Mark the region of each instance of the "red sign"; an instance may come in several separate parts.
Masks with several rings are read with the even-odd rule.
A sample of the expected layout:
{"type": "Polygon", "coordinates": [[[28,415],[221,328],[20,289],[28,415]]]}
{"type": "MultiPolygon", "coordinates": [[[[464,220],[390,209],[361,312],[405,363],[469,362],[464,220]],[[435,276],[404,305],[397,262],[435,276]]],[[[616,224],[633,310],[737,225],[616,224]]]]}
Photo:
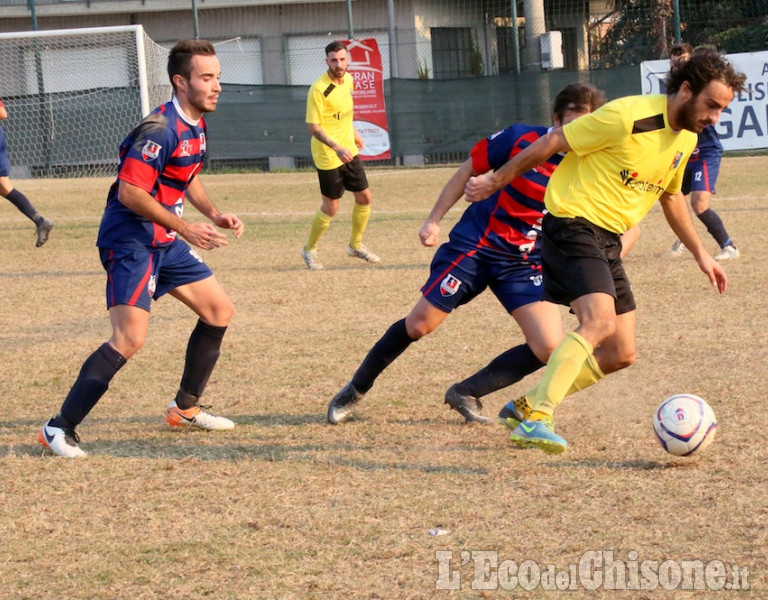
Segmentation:
{"type": "Polygon", "coordinates": [[[359,153],[361,160],[372,160],[387,159],[391,157],[383,85],[383,72],[381,55],[375,37],[361,40],[344,40],[349,56],[349,64],[348,71],[354,79],[354,125],[364,142],[364,146],[359,153]]]}

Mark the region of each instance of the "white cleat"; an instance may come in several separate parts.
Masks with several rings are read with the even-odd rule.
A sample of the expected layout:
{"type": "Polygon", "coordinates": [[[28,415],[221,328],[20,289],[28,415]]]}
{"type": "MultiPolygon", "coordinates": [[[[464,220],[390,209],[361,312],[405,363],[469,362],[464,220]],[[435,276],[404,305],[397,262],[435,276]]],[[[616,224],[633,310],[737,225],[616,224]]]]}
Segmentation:
{"type": "Polygon", "coordinates": [[[87,453],[80,449],[79,444],[80,439],[73,429],[67,430],[58,427],[50,426],[50,420],[43,425],[38,435],[38,441],[46,448],[57,455],[66,458],[77,458],[87,456],[87,453]]]}
{"type": "Polygon", "coordinates": [[[307,251],[303,249],[302,250],[301,254],[309,270],[321,270],[325,267],[320,263],[317,252],[316,250],[307,251]]]}
{"type": "Polygon", "coordinates": [[[377,263],[381,262],[381,258],[377,255],[366,248],[362,243],[359,248],[355,249],[350,246],[347,247],[347,252],[348,256],[361,259],[369,263],[377,263]]]}
{"type": "Polygon", "coordinates": [[[681,256],[686,252],[686,248],[682,242],[678,238],[673,244],[670,250],[670,255],[677,257],[681,256]]]}
{"type": "Polygon", "coordinates": [[[740,253],[738,249],[732,244],[728,244],[719,251],[714,257],[717,261],[735,259],[740,257],[740,253]]]}
{"type": "Polygon", "coordinates": [[[179,408],[174,400],[169,405],[164,414],[165,419],[170,426],[175,427],[194,427],[207,430],[227,430],[235,428],[235,423],[229,419],[220,416],[216,416],[204,411],[200,406],[194,406],[188,409],[183,410],[179,408]]]}

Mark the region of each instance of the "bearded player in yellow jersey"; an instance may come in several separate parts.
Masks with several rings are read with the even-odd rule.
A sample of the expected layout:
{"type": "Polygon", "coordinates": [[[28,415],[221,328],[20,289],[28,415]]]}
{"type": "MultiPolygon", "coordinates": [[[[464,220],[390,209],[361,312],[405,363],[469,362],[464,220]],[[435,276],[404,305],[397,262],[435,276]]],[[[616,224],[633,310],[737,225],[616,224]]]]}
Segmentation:
{"type": "Polygon", "coordinates": [[[513,427],[512,440],[521,447],[534,446],[550,454],[566,451],[567,441],[553,430],[553,413],[564,397],[594,384],[607,374],[629,366],[635,361],[635,302],[620,256],[620,235],[643,218],[658,199],[671,229],[692,253],[700,268],[722,294],[728,283],[724,270],[705,250],[693,226],[681,188],[685,165],[696,145],[698,132],[717,121],[721,113],[744,87],[745,75],[737,72],[718,52],[699,53],[667,77],[667,95],[625,97],[608,103],[604,107],[542,137],[496,171],[470,179],[464,191],[468,201],[477,202],[556,152],[569,152],[548,183],[544,202],[549,212],[542,221],[544,299],[570,306],[579,321],[578,329],[568,334],[550,357],[540,383],[517,403],[517,414],[506,422],[513,427]],[[593,352],[598,345],[607,360],[598,365],[593,352]]]}
{"type": "Polygon", "coordinates": [[[311,147],[312,158],[318,173],[322,199],[322,205],[314,215],[309,237],[302,251],[302,257],[310,270],[318,270],[323,268],[317,253],[317,244],[329,226],[338,209],[340,199],[345,189],[353,193],[355,201],[352,213],[352,229],[347,254],[370,263],[379,263],[381,259],[362,244],[362,237],[367,225],[370,213],[371,196],[365,172],[357,152],[365,145],[353,125],[353,78],[347,71],[349,56],[345,45],[338,40],[325,47],[327,70],[311,86],[307,98],[306,121],[309,132],[312,136],[311,147]]]}

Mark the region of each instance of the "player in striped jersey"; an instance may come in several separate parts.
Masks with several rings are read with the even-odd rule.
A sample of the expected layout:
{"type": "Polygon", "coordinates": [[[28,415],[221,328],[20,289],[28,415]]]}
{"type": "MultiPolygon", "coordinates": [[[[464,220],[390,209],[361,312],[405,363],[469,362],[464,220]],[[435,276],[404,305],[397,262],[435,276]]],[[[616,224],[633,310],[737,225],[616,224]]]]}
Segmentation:
{"type": "Polygon", "coordinates": [[[233,229],[236,239],[242,235],[244,225],[237,216],[217,210],[197,177],[207,150],[204,114],[215,110],[220,90],[220,64],[211,43],[200,40],[181,40],[169,51],[168,72],[174,89],[173,100],[157,108],[134,129],[121,144],[118,177],[110,189],[97,240],[103,266],[107,273],[106,295],[113,336],[86,360],[59,413],[43,425],[38,437],[41,444],[61,456],[71,458],[84,456],[75,430],[107,390],[116,372],[143,346],[149,322],[151,300],[169,294],[191,308],[200,317],[188,343],[184,370],[177,395],[165,412],[166,421],[173,426],[191,426],[211,430],[234,428],[233,421],[204,412],[198,403],[217,360],[224,333],[234,313],[234,305],[200,256],[185,242],[207,251],[227,244],[227,236],[215,228],[233,229]],[[185,199],[213,223],[194,223],[182,219],[185,199]]]}
{"type": "MultiPolygon", "coordinates": [[[[422,296],[407,317],[394,323],[370,351],[350,381],[330,402],[326,420],[334,424],[344,421],[351,415],[352,408],[373,385],[376,378],[412,343],[436,329],[453,309],[469,302],[489,287],[521,328],[528,342],[506,352],[489,365],[490,372],[484,387],[498,389],[514,382],[542,366],[563,335],[559,309],[553,304],[542,302],[541,256],[538,242],[544,210],[544,191],[550,176],[562,159],[562,155],[556,154],[547,159],[541,167],[526,172],[499,191],[479,203],[468,206],[450,233],[449,240],[438,249],[432,262],[430,275],[422,291],[422,296]]],[[[478,142],[471,151],[471,158],[462,164],[443,189],[435,205],[420,231],[421,242],[427,247],[437,244],[440,220],[460,198],[470,177],[499,167],[548,132],[550,128],[517,124],[478,142]]],[[[560,126],[604,104],[603,94],[589,85],[571,84],[558,93],[553,106],[555,128],[560,126]]],[[[476,397],[490,392],[484,390],[472,398],[465,394],[457,394],[454,385],[446,395],[446,402],[469,421],[490,422],[480,413],[481,405],[476,397]]]]}

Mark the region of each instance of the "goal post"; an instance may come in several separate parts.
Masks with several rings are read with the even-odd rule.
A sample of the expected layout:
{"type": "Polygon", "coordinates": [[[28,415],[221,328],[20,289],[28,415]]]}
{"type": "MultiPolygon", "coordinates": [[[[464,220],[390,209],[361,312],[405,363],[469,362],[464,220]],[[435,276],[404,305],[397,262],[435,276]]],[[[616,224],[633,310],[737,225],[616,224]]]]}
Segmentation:
{"type": "Polygon", "coordinates": [[[0,62],[4,69],[0,94],[10,116],[1,125],[8,141],[8,156],[14,178],[44,177],[112,176],[118,163],[118,145],[128,132],[157,105],[171,98],[171,88],[166,69],[168,50],[153,41],[140,25],[28,32],[0,33],[0,62]]]}

